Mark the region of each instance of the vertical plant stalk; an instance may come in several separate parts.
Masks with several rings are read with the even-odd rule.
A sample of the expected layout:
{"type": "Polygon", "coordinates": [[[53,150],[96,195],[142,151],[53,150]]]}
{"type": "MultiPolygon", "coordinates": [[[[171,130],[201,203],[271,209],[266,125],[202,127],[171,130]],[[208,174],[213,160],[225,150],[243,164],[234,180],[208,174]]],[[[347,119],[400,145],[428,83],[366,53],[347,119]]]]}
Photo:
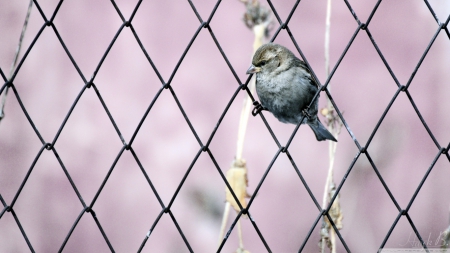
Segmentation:
{"type": "MultiPolygon", "coordinates": [[[[247,171],[246,162],[243,158],[243,151],[246,131],[251,110],[252,102],[249,96],[245,96],[239,122],[236,151],[235,158],[230,169],[227,172],[227,179],[241,205],[246,209],[246,198],[250,196],[247,192],[247,171]]],[[[269,11],[260,5],[258,0],[239,0],[246,5],[246,11],[243,18],[245,25],[253,31],[254,35],[253,51],[252,56],[257,49],[263,44],[264,44],[265,38],[268,34],[269,26],[271,22],[269,11]]],[[[239,206],[235,201],[227,187],[226,190],[226,201],[219,238],[219,245],[222,242],[231,205],[236,211],[240,211],[239,206]]],[[[240,220],[238,220],[237,227],[238,227],[239,247],[236,252],[248,252],[244,248],[241,225],[240,220]]],[[[249,82],[248,87],[251,93],[255,93],[255,77],[249,82]]]]}
{"type": "MultiPolygon", "coordinates": [[[[244,97],[243,107],[241,113],[238,132],[237,149],[235,159],[237,160],[241,160],[243,151],[245,136],[251,109],[252,102],[249,96],[244,97]]],[[[253,29],[254,35],[255,33],[255,38],[253,46],[253,53],[263,44],[264,40],[264,33],[265,29],[264,25],[256,25],[253,29]]],[[[248,86],[249,90],[253,93],[255,93],[255,78],[252,78],[248,86]]]]}
{"type": "Polygon", "coordinates": [[[225,231],[226,227],[226,225],[228,218],[230,210],[230,203],[227,201],[225,205],[225,207],[222,220],[221,229],[220,229],[218,245],[220,246],[221,243],[224,238],[225,231]]]}
{"type": "MultiPolygon", "coordinates": [[[[238,131],[237,146],[235,158],[230,169],[227,173],[227,179],[235,192],[239,191],[243,194],[236,194],[240,202],[245,209],[246,203],[244,198],[248,196],[246,189],[247,186],[246,181],[246,163],[242,156],[243,152],[246,131],[251,110],[252,102],[249,96],[245,96],[241,112],[238,131]],[[236,176],[238,173],[242,175],[245,185],[241,183],[240,184],[232,183],[237,181],[236,176]],[[237,187],[233,187],[233,185],[240,185],[237,187]],[[240,170],[245,170],[245,173],[244,173],[240,170]],[[235,189],[239,187],[244,189],[235,189]]],[[[238,212],[238,206],[231,194],[228,194],[228,189],[226,189],[227,193],[227,200],[225,206],[221,229],[219,237],[219,244],[222,242],[229,214],[230,206],[231,204],[238,212]]],[[[261,25],[256,25],[253,29],[255,36],[253,47],[253,53],[263,44],[264,38],[264,32],[265,28],[261,25]]],[[[238,227],[239,233],[238,233],[240,245],[240,249],[243,250],[243,241],[240,220],[238,220],[238,227]]],[[[255,93],[255,77],[250,82],[248,86],[251,92],[255,93]]]]}
{"type": "MultiPolygon", "coordinates": [[[[333,178],[335,156],[338,142],[333,142],[329,141],[329,166],[324,189],[322,208],[326,208],[330,199],[332,198],[335,192],[335,186],[333,178]]],[[[325,215],[322,221],[322,228],[320,232],[321,238],[319,244],[321,252],[324,253],[327,245],[332,253],[336,253],[335,232],[325,215]]],[[[327,107],[321,110],[322,115],[326,116],[328,129],[337,140],[343,124],[340,122],[338,117],[331,102],[328,97],[327,102],[327,107]]],[[[325,31],[325,66],[326,76],[328,77],[330,73],[330,55],[329,51],[330,45],[331,8],[331,0],[327,0],[326,24],[325,31]]],[[[330,216],[338,229],[342,229],[342,212],[340,208],[339,194],[335,199],[330,210],[330,216]]],[[[328,85],[328,90],[331,90],[331,85],[328,85]]]]}
{"type": "Polygon", "coordinates": [[[238,252],[240,249],[240,251],[244,251],[245,253],[244,247],[242,233],[241,225],[240,220],[239,220],[237,224],[238,233],[239,241],[239,248],[238,252]]]}
{"type": "MultiPolygon", "coordinates": [[[[30,0],[28,7],[27,12],[24,23],[22,27],[21,35],[20,35],[18,43],[12,64],[11,65],[8,78],[10,80],[15,70],[19,56],[21,50],[22,44],[28,24],[29,19],[32,8],[33,2],[34,1],[30,0]]],[[[9,87],[6,87],[3,94],[1,95],[0,106],[0,122],[5,116],[4,110],[6,102],[6,98],[8,93],[9,87]]]]}

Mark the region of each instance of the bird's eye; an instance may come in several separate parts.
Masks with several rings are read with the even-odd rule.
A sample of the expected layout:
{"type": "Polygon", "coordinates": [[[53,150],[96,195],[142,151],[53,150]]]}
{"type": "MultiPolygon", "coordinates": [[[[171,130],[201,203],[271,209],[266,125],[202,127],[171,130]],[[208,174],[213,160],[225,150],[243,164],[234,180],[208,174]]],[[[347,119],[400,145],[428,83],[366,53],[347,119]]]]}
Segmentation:
{"type": "Polygon", "coordinates": [[[260,62],[260,66],[262,66],[266,64],[266,60],[265,62],[264,60],[260,62]]]}

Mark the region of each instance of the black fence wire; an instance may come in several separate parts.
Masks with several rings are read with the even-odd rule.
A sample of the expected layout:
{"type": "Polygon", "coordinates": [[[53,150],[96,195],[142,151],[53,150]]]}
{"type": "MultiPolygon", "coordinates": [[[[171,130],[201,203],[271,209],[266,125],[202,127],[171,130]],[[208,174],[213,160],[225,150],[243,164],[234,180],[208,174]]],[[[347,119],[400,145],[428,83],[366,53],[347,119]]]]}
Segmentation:
{"type": "MultiPolygon", "coordinates": [[[[161,218],[166,215],[172,220],[188,251],[195,252],[185,235],[186,231],[180,225],[171,209],[192,169],[202,153],[207,153],[224,183],[238,203],[237,198],[225,176],[224,169],[220,167],[210,147],[212,141],[231,105],[235,102],[238,95],[243,93],[249,96],[253,102],[258,98],[253,96],[248,87],[251,75],[245,81],[241,79],[222,48],[211,24],[217,10],[223,1],[218,0],[208,17],[200,15],[196,5],[191,0],[187,0],[198,21],[198,27],[184,50],[170,76],[167,80],[163,78],[133,26],[133,20],[143,1],[138,1],[130,17],[125,17],[114,0],[111,3],[122,21],[114,37],[105,51],[90,79],[82,71],[72,55],[54,22],[60,8],[66,1],[60,0],[51,16],[45,16],[38,0],[32,0],[43,20],[43,24],[20,60],[11,77],[7,77],[6,71],[0,68],[0,73],[4,83],[1,87],[0,94],[10,92],[9,96],[15,96],[24,114],[42,145],[35,157],[13,199],[9,203],[0,195],[0,200],[3,206],[0,213],[0,219],[8,215],[12,215],[30,251],[35,252],[32,242],[14,209],[17,200],[21,197],[21,193],[42,154],[47,151],[52,152],[82,205],[82,209],[59,248],[59,252],[63,252],[75,229],[84,215],[91,215],[111,252],[116,252],[95,211],[95,204],[121,156],[127,151],[132,155],[161,207],[159,214],[150,226],[139,247],[135,251],[141,252],[145,248],[147,240],[151,237],[161,218]],[[84,84],[52,140],[45,139],[33,121],[21,99],[20,93],[15,86],[15,80],[27,58],[42,34],[46,30],[52,31],[56,36],[84,84]],[[85,202],[65,164],[58,154],[55,145],[80,99],[87,89],[93,89],[123,145],[105,176],[90,204],[85,202]],[[163,201],[133,147],[136,136],[162,92],[172,96],[198,144],[198,149],[177,188],[168,203],[163,201]],[[206,33],[210,35],[228,68],[236,80],[236,88],[234,92],[206,142],[202,141],[171,84],[181,64],[200,33],[206,33]],[[126,29],[130,30],[151,67],[159,79],[161,86],[151,102],[129,140],[124,138],[102,95],[96,84],[96,77],[110,51],[115,44],[118,37],[126,29]]],[[[343,0],[355,22],[355,29],[353,35],[324,83],[321,83],[312,71],[321,88],[319,92],[329,98],[345,128],[346,132],[352,139],[358,151],[348,167],[343,178],[339,179],[335,193],[327,207],[323,209],[304,178],[298,164],[293,159],[289,150],[290,145],[300,126],[296,127],[286,144],[281,143],[267,121],[263,111],[258,115],[266,126],[278,148],[251,197],[246,208],[239,204],[241,210],[234,219],[216,251],[221,252],[237,222],[243,215],[247,215],[253,227],[267,251],[272,252],[271,246],[265,238],[252,214],[253,202],[276,160],[282,155],[286,155],[319,212],[305,238],[300,239],[298,252],[303,252],[304,248],[322,217],[327,216],[339,240],[346,252],[351,252],[352,248],[346,242],[330,215],[331,206],[353,169],[355,164],[362,155],[366,157],[398,212],[395,220],[379,246],[380,250],[384,248],[386,243],[401,217],[405,217],[424,249],[429,252],[424,236],[420,234],[409,213],[410,209],[427,178],[438,160],[443,156],[450,162],[449,148],[450,143],[439,143],[421,113],[409,91],[411,83],[438,35],[443,33],[450,39],[448,26],[450,15],[444,20],[439,20],[428,0],[422,0],[436,22],[435,31],[420,59],[406,83],[401,83],[387,61],[370,30],[372,18],[377,14],[377,10],[382,1],[377,1],[367,19],[361,21],[349,1],[343,0]],[[375,164],[368,149],[382,122],[396,100],[399,96],[406,96],[436,147],[436,155],[406,206],[399,204],[375,164]],[[329,84],[354,41],[357,35],[362,33],[367,36],[397,86],[397,90],[378,121],[366,143],[361,143],[353,133],[342,112],[328,89],[329,84]]],[[[282,30],[286,31],[302,59],[309,65],[307,60],[291,31],[291,19],[301,1],[297,0],[286,19],[281,19],[271,0],[266,0],[277,22],[270,41],[275,41],[282,30]]],[[[8,116],[2,120],[8,121],[8,116]]]]}

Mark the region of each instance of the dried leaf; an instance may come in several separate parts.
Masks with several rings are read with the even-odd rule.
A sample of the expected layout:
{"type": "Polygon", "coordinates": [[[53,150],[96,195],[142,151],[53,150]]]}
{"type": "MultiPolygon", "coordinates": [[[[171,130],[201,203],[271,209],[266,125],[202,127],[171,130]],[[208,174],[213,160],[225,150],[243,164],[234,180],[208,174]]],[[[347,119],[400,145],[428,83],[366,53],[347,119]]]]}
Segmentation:
{"type": "MultiPolygon", "coordinates": [[[[227,180],[243,208],[245,208],[247,204],[245,199],[250,196],[247,192],[248,181],[247,176],[247,171],[246,164],[245,160],[235,160],[233,163],[231,168],[227,171],[226,176],[227,180]]],[[[226,199],[238,213],[240,209],[233,196],[226,186],[226,199]]]]}
{"type": "MultiPolygon", "coordinates": [[[[324,249],[326,245],[331,251],[332,246],[332,242],[331,242],[329,233],[330,225],[327,218],[325,216],[322,222],[322,227],[320,231],[321,238],[319,241],[318,245],[320,249],[324,249]],[[326,220],[327,222],[324,221],[326,220]]],[[[323,252],[323,250],[320,251],[323,252]]]]}
{"type": "MultiPolygon", "coordinates": [[[[320,232],[321,238],[318,245],[322,253],[326,245],[331,251],[333,247],[332,242],[330,239],[330,230],[333,229],[329,220],[327,216],[324,216],[322,220],[322,227],[320,232]]],[[[343,219],[343,215],[342,211],[340,207],[340,195],[338,194],[335,199],[329,211],[329,215],[333,221],[337,229],[342,229],[343,225],[342,221],[343,219]]],[[[336,191],[336,188],[334,182],[331,182],[329,187],[328,196],[330,200],[333,197],[336,191]]]]}
{"type": "Polygon", "coordinates": [[[252,29],[257,26],[262,25],[264,28],[264,33],[265,37],[269,37],[269,31],[273,28],[272,25],[271,10],[263,6],[261,6],[258,0],[241,0],[246,6],[246,12],[243,17],[243,21],[248,28],[252,29]]]}

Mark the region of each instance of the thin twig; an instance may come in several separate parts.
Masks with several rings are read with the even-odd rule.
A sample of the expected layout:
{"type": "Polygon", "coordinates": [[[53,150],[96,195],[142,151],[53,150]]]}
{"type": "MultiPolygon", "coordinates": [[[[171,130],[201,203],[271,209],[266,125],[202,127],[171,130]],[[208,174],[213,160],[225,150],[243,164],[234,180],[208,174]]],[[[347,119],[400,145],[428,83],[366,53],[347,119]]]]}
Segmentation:
{"type": "Polygon", "coordinates": [[[244,248],[243,240],[242,231],[241,224],[241,220],[238,220],[238,224],[237,222],[238,227],[239,243],[239,248],[243,250],[244,248]]]}
{"type": "Polygon", "coordinates": [[[330,72],[329,48],[330,40],[330,35],[331,15],[331,0],[327,0],[327,9],[326,18],[325,37],[325,67],[326,75],[328,76],[330,72]]]}
{"type": "MultiPolygon", "coordinates": [[[[267,34],[267,30],[271,22],[270,16],[265,12],[267,11],[262,11],[258,1],[252,0],[244,1],[246,0],[240,0],[247,5],[247,10],[244,16],[244,21],[247,26],[252,29],[255,36],[253,47],[253,53],[264,43],[264,39],[267,34]]],[[[249,96],[244,97],[244,105],[241,113],[239,125],[237,145],[237,150],[235,158],[237,160],[241,160],[248,121],[250,114],[252,102],[249,96]]],[[[253,78],[248,85],[249,89],[253,94],[255,91],[255,79],[253,78]]]]}
{"type": "Polygon", "coordinates": [[[225,205],[222,221],[219,237],[219,247],[224,237],[226,226],[227,221],[229,216],[230,208],[230,203],[227,201],[225,205]]]}
{"type": "MultiPolygon", "coordinates": [[[[329,74],[329,52],[330,32],[330,28],[331,6],[331,0],[327,0],[327,13],[326,18],[325,39],[325,66],[326,76],[330,75],[329,74]]],[[[332,148],[332,143],[334,142],[329,142],[329,158],[330,160],[328,173],[327,178],[325,185],[324,193],[323,198],[322,206],[324,209],[327,203],[329,184],[331,180],[332,176],[332,163],[334,160],[332,154],[333,149],[332,148]]],[[[330,102],[328,99],[328,109],[330,106],[330,102]]],[[[329,91],[331,87],[330,85],[329,85],[328,86],[329,91]]],[[[330,124],[329,127],[330,129],[330,124]]]]}
{"type": "MultiPolygon", "coordinates": [[[[8,78],[11,79],[15,70],[19,56],[21,50],[22,44],[28,24],[29,19],[33,3],[33,2],[34,1],[30,0],[28,7],[27,13],[25,19],[22,29],[18,44],[16,48],[16,50],[13,61],[11,65],[9,74],[8,78]]],[[[2,96],[0,104],[0,122],[5,116],[4,112],[4,108],[6,103],[6,99],[9,88],[7,86],[2,96]]]]}
{"type": "MultiPolygon", "coordinates": [[[[328,204],[329,199],[331,199],[335,192],[335,186],[333,178],[335,156],[337,147],[337,142],[333,142],[329,141],[329,166],[326,180],[324,188],[322,207],[325,208],[328,204]]],[[[332,253],[336,253],[335,232],[331,227],[326,217],[323,217],[322,228],[320,232],[321,238],[319,245],[322,253],[326,252],[324,247],[328,246],[332,253]]],[[[330,99],[327,99],[327,109],[322,110],[322,114],[326,117],[327,121],[328,129],[338,141],[338,136],[342,128],[342,124],[337,116],[330,99]]],[[[330,47],[330,37],[331,15],[331,0],[327,0],[326,26],[325,29],[325,66],[326,76],[328,77],[330,73],[330,55],[329,51],[330,47]]],[[[339,229],[342,227],[341,221],[342,217],[342,213],[340,209],[339,198],[337,196],[330,210],[331,216],[334,222],[339,229]]],[[[328,85],[328,90],[331,90],[331,85],[328,85]]]]}

